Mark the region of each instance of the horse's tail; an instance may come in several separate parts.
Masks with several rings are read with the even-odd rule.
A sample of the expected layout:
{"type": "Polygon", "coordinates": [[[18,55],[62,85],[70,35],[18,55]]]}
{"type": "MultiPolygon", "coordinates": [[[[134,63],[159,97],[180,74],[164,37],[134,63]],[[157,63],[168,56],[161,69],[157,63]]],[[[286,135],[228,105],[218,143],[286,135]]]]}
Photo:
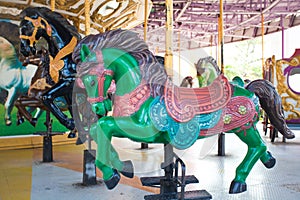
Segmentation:
{"type": "Polygon", "coordinates": [[[261,107],[266,113],[268,116],[271,124],[285,137],[289,139],[291,139],[295,137],[294,133],[289,129],[286,123],[282,106],[281,98],[272,84],[272,83],[266,80],[262,79],[258,79],[251,82],[245,87],[248,90],[254,93],[259,99],[261,107]]]}

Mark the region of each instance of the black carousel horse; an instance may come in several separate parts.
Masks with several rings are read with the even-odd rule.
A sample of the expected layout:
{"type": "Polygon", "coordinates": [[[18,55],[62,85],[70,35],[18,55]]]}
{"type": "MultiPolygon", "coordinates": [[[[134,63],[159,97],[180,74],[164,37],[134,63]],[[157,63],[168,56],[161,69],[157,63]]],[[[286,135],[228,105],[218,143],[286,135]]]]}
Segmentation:
{"type": "MultiPolygon", "coordinates": [[[[43,110],[47,110],[47,107],[43,104],[42,99],[42,95],[50,89],[55,83],[50,75],[50,70],[49,66],[50,60],[49,53],[46,49],[42,49],[34,55],[29,56],[23,61],[23,65],[26,66],[29,64],[32,64],[38,66],[36,71],[31,80],[31,83],[27,95],[22,95],[16,100],[15,105],[18,109],[17,118],[18,118],[17,125],[18,125],[24,122],[24,117],[29,121],[31,125],[35,126],[37,122],[37,118],[33,117],[26,107],[33,107],[40,108],[43,110]]],[[[58,97],[60,98],[55,99],[55,102],[62,111],[67,111],[68,109],[64,98],[58,97]]]]}
{"type": "MultiPolygon", "coordinates": [[[[47,42],[49,52],[51,57],[50,64],[50,74],[55,83],[47,92],[43,93],[41,99],[43,103],[59,121],[62,124],[71,131],[76,131],[75,126],[74,119],[67,116],[53,101],[58,97],[62,97],[67,101],[68,109],[72,117],[72,94],[76,73],[76,66],[72,59],[72,52],[78,41],[81,37],[76,28],[69,23],[62,15],[56,12],[53,12],[49,9],[45,7],[27,7],[20,14],[20,24],[19,26],[21,43],[20,44],[20,52],[26,57],[36,53],[36,46],[38,41],[42,38],[47,42]]],[[[68,137],[76,137],[75,133],[68,137]]]]}
{"type": "MultiPolygon", "coordinates": [[[[17,116],[18,118],[17,124],[23,123],[25,117],[34,127],[37,122],[37,118],[33,117],[30,111],[26,108],[39,108],[42,110],[48,110],[42,100],[43,94],[48,92],[55,84],[55,83],[50,74],[50,58],[49,51],[43,47],[41,50],[37,51],[37,53],[26,58],[23,62],[24,65],[31,64],[38,66],[36,71],[32,78],[30,88],[29,86],[28,94],[20,96],[16,101],[15,104],[18,110],[17,116]]],[[[79,87],[75,84],[74,88],[73,97],[75,101],[72,106],[74,111],[72,116],[81,126],[75,128],[80,129],[76,143],[77,144],[81,144],[87,139],[86,137],[87,131],[83,129],[88,124],[95,120],[93,115],[91,115],[90,104],[85,100],[86,98],[85,92],[79,87]]],[[[66,101],[63,97],[58,97],[53,101],[59,108],[62,112],[68,111],[69,106],[66,101]]],[[[69,135],[74,133],[70,131],[69,135]]]]}

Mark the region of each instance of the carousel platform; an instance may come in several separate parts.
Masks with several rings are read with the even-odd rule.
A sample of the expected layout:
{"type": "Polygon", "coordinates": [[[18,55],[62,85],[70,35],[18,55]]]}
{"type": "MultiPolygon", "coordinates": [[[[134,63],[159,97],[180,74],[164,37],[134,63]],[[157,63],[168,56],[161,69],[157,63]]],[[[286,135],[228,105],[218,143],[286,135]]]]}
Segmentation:
{"type": "MultiPolygon", "coordinates": [[[[97,170],[97,184],[92,186],[85,186],[82,184],[83,156],[83,152],[87,147],[84,145],[77,146],[73,144],[53,145],[53,162],[42,162],[42,148],[38,147],[34,148],[16,149],[0,149],[0,200],[56,200],[60,199],[69,200],[93,200],[97,199],[102,200],[116,199],[129,200],[143,200],[144,196],[159,193],[157,188],[142,186],[140,179],[142,177],[163,175],[160,165],[163,159],[163,149],[162,145],[149,145],[149,149],[143,150],[140,149],[140,144],[132,142],[126,139],[120,139],[114,138],[113,143],[119,153],[122,160],[127,160],[131,159],[134,163],[136,175],[133,179],[122,177],[119,185],[111,191],[107,190],[101,178],[101,173],[97,170]]],[[[233,134],[226,134],[225,139],[226,156],[222,157],[217,156],[217,137],[212,137],[205,140],[199,140],[189,149],[182,151],[175,151],[185,163],[187,168],[187,175],[194,175],[198,178],[199,183],[187,185],[186,190],[205,190],[212,195],[212,199],[221,200],[275,200],[293,200],[300,199],[300,164],[299,160],[300,156],[300,130],[295,130],[296,138],[283,143],[281,135],[276,139],[274,143],[270,142],[269,136],[263,136],[269,149],[277,160],[276,166],[272,169],[266,169],[259,161],[253,168],[247,180],[247,191],[240,194],[229,194],[228,192],[231,181],[234,177],[235,169],[242,160],[246,152],[246,146],[233,134]]],[[[95,147],[93,143],[92,148],[95,147]]]]}

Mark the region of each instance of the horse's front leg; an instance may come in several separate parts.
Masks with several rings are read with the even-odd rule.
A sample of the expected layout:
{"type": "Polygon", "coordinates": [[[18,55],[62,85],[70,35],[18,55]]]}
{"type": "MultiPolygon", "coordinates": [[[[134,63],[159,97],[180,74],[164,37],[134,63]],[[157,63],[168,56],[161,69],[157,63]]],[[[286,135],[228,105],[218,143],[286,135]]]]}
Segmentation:
{"type": "Polygon", "coordinates": [[[12,124],[11,117],[11,112],[13,108],[15,100],[17,99],[16,90],[14,87],[8,90],[8,94],[7,99],[4,105],[5,107],[5,123],[8,127],[9,126],[12,124]]]}
{"type": "Polygon", "coordinates": [[[19,125],[23,123],[24,121],[23,117],[24,117],[29,121],[31,125],[35,127],[37,123],[37,119],[41,114],[44,111],[39,108],[42,105],[40,100],[35,98],[36,97],[21,96],[16,100],[15,105],[18,110],[18,118],[17,125],[19,125]],[[38,110],[35,116],[33,118],[31,114],[35,109],[39,109],[38,110]],[[27,106],[28,108],[28,109],[26,108],[27,106]]]}
{"type": "MultiPolygon", "coordinates": [[[[68,111],[69,111],[72,117],[73,117],[72,102],[72,92],[68,92],[70,93],[67,93],[64,97],[66,101],[68,107],[68,111]]],[[[72,84],[74,85],[74,81],[72,84]]],[[[73,86],[72,87],[73,89],[73,86]]]]}
{"type": "Polygon", "coordinates": [[[71,131],[74,130],[75,126],[74,120],[72,118],[70,119],[62,112],[58,106],[54,103],[54,99],[58,97],[65,96],[69,93],[72,93],[73,88],[74,80],[73,78],[67,78],[65,79],[60,79],[58,83],[54,85],[51,89],[42,95],[42,100],[44,104],[59,121],[62,124],[71,131]]]}
{"type": "MultiPolygon", "coordinates": [[[[113,189],[118,183],[120,179],[120,175],[119,173],[114,167],[112,163],[115,163],[119,161],[114,161],[111,159],[118,159],[118,156],[115,156],[116,152],[112,146],[111,144],[112,132],[114,131],[114,127],[113,125],[114,123],[112,117],[102,117],[95,123],[91,126],[90,130],[90,134],[93,139],[97,144],[97,149],[96,160],[95,162],[97,167],[102,171],[103,175],[103,179],[108,189],[113,189]]],[[[120,159],[119,162],[121,162],[120,159]]]]}

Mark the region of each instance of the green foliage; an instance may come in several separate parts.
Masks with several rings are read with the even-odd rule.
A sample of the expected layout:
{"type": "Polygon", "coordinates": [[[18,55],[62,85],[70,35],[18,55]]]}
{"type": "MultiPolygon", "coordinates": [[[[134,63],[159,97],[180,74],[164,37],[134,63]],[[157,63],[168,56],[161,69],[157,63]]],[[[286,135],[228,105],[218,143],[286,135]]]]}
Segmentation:
{"type": "MultiPolygon", "coordinates": [[[[47,129],[45,125],[44,124],[46,120],[46,112],[43,112],[42,116],[38,119],[38,124],[37,122],[36,127],[33,127],[29,122],[25,120],[26,121],[22,124],[18,126],[16,125],[17,117],[16,119],[17,110],[14,106],[12,113],[11,114],[12,121],[12,125],[8,126],[5,125],[4,115],[5,111],[3,105],[0,105],[0,114],[1,112],[0,119],[0,137],[2,136],[23,135],[28,135],[40,132],[45,132],[47,129]]],[[[65,132],[69,130],[62,125],[61,125],[55,117],[51,115],[51,119],[53,120],[52,129],[52,131],[59,132],[65,132]]]]}
{"type": "Polygon", "coordinates": [[[226,76],[231,80],[235,76],[239,76],[243,79],[248,79],[253,80],[261,78],[262,74],[261,57],[261,39],[252,39],[250,40],[246,40],[241,42],[233,43],[226,45],[224,49],[225,61],[225,67],[224,72],[226,76]]]}

